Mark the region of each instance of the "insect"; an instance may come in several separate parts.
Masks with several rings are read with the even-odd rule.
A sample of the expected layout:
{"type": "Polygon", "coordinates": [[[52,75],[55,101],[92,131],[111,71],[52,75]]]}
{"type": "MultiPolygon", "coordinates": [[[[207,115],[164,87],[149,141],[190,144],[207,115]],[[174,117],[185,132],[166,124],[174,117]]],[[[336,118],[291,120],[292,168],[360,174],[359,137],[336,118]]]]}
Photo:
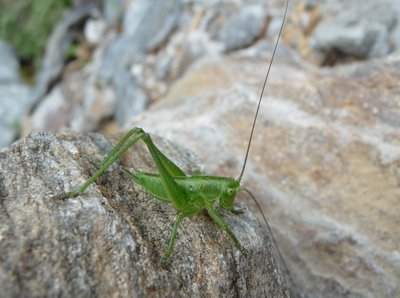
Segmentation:
{"type": "MultiPolygon", "coordinates": [[[[246,250],[216,210],[215,205],[218,200],[220,207],[235,214],[241,214],[243,210],[235,208],[233,203],[237,193],[243,190],[249,193],[251,197],[255,200],[254,196],[246,189],[241,187],[240,183],[245,170],[255,126],[265,88],[275,54],[283,28],[288,8],[288,0],[278,36],[263,84],[251,130],[243,164],[240,174],[237,179],[227,177],[195,175],[189,176],[159,150],[153,142],[151,136],[141,129],[136,127],[127,132],[106,156],[96,172],[88,180],[75,190],[57,195],[53,198],[60,199],[72,198],[81,194],[132,146],[140,140],[145,143],[158,171],[156,174],[139,171],[132,173],[125,169],[122,170],[135,182],[156,199],[173,205],[178,213],[171,233],[166,252],[162,258],[163,263],[172,256],[177,232],[181,222],[185,217],[197,215],[205,209],[214,222],[228,234],[237,248],[245,254],[246,250]]],[[[264,219],[269,229],[268,224],[263,213],[264,219]]],[[[255,201],[260,210],[259,204],[255,201]]]]}

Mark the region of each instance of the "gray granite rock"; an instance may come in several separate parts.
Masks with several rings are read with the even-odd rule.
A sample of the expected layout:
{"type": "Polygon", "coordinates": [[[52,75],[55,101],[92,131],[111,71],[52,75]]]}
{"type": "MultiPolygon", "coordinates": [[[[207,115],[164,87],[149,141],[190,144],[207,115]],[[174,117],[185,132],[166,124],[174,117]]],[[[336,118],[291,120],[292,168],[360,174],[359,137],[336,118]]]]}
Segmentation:
{"type": "Polygon", "coordinates": [[[243,7],[237,12],[229,17],[221,28],[216,32],[216,39],[224,44],[226,52],[246,47],[255,42],[255,40],[261,36],[266,27],[266,11],[262,5],[251,5],[243,7]]]}
{"type": "MultiPolygon", "coordinates": [[[[69,12],[64,19],[62,19],[54,29],[49,39],[43,60],[42,67],[37,76],[37,81],[31,97],[34,104],[33,110],[43,99],[57,82],[60,78],[64,69],[67,58],[67,53],[76,36],[76,26],[92,15],[97,15],[98,11],[95,6],[91,5],[86,6],[80,6],[69,12]]],[[[38,126],[37,129],[41,129],[38,126]]]]}
{"type": "MultiPolygon", "coordinates": [[[[102,135],[67,133],[55,135],[48,133],[36,133],[0,152],[0,290],[2,297],[86,297],[90,296],[109,297],[191,297],[196,296],[289,297],[283,277],[273,252],[269,236],[247,209],[240,217],[223,213],[224,218],[249,251],[248,255],[242,254],[233,246],[229,237],[204,214],[184,220],[179,230],[174,253],[169,263],[162,266],[159,259],[164,252],[177,211],[170,205],[157,201],[144,192],[119,170],[117,163],[81,196],[63,201],[52,198],[55,194],[72,189],[85,180],[95,169],[93,165],[104,157],[111,145],[102,135]]],[[[134,147],[124,161],[124,166],[150,170],[155,170],[146,148],[142,144],[134,147]]],[[[195,166],[192,155],[161,139],[155,138],[161,149],[173,159],[179,159],[179,165],[189,171],[195,166]]]]}
{"type": "Polygon", "coordinates": [[[8,44],[0,40],[0,59],[1,63],[0,70],[0,149],[10,144],[19,136],[20,132],[21,122],[25,114],[29,109],[32,103],[30,96],[31,94],[31,88],[21,80],[19,73],[19,63],[17,58],[8,44]]]}
{"type": "Polygon", "coordinates": [[[315,49],[326,53],[333,50],[337,50],[347,55],[352,55],[358,57],[366,58],[381,57],[387,55],[391,50],[391,42],[389,36],[395,25],[399,20],[399,2],[396,0],[389,0],[377,1],[371,0],[365,1],[353,0],[345,5],[343,11],[339,12],[334,18],[323,20],[312,34],[311,46],[315,49]]]}
{"type": "Polygon", "coordinates": [[[34,97],[37,104],[33,109],[24,126],[24,135],[33,130],[52,130],[67,127],[82,131],[97,130],[106,120],[115,119],[117,124],[122,126],[135,115],[144,111],[150,104],[165,95],[171,83],[183,75],[187,70],[204,57],[219,56],[225,48],[233,49],[250,45],[265,32],[266,20],[265,2],[260,0],[254,2],[251,6],[247,6],[245,1],[238,3],[221,3],[213,1],[195,1],[191,3],[179,0],[135,1],[125,1],[122,11],[120,1],[113,1],[106,5],[102,12],[93,7],[84,11],[80,8],[71,12],[69,17],[61,22],[50,41],[45,60],[45,66],[39,78],[34,97]],[[94,49],[88,60],[69,63],[68,68],[63,67],[65,55],[65,45],[69,45],[70,37],[82,34],[94,49]],[[46,97],[50,97],[53,92],[52,88],[60,90],[66,100],[58,108],[49,110],[49,116],[41,117],[44,107],[48,107],[46,97]],[[221,41],[213,39],[217,28],[221,29],[221,41]],[[84,33],[77,31],[80,27],[76,25],[71,31],[71,25],[81,21],[84,33]],[[222,29],[216,16],[223,15],[225,25],[222,29]],[[39,121],[55,117],[64,122],[56,121],[54,126],[50,121],[39,121]],[[116,19],[121,19],[121,25],[116,24],[116,19]],[[102,31],[102,38],[98,38],[98,33],[102,31]],[[122,13],[117,17],[118,12],[122,13]]]}
{"type": "Polygon", "coordinates": [[[3,84],[5,82],[14,81],[14,82],[19,80],[20,79],[19,72],[19,64],[14,52],[13,52],[11,48],[5,41],[1,40],[0,41],[0,59],[1,63],[0,72],[0,84],[3,84]]]}
{"type": "Polygon", "coordinates": [[[115,23],[119,18],[121,16],[124,9],[125,0],[103,0],[104,15],[107,20],[112,23],[115,23]]]}
{"type": "Polygon", "coordinates": [[[130,71],[131,66],[135,63],[141,62],[148,53],[158,47],[171,33],[177,24],[181,8],[181,0],[161,0],[153,1],[141,0],[133,3],[128,7],[128,11],[124,15],[122,26],[123,33],[112,42],[106,50],[98,76],[103,84],[111,84],[116,91],[118,99],[115,109],[115,116],[118,123],[123,124],[130,118],[139,113],[144,111],[148,104],[149,99],[140,85],[136,83],[136,79],[130,71]]]}

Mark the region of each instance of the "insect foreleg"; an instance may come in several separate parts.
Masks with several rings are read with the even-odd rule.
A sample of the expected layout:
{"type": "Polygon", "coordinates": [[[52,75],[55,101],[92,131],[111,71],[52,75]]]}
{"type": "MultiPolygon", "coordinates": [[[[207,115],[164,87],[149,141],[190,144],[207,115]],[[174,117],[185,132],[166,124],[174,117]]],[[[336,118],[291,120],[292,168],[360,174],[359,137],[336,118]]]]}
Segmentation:
{"type": "Polygon", "coordinates": [[[241,245],[239,241],[230,229],[229,227],[220,216],[212,205],[206,205],[206,208],[208,213],[217,224],[219,226],[224,230],[226,231],[233,241],[236,247],[242,252],[246,252],[246,249],[241,245]]]}

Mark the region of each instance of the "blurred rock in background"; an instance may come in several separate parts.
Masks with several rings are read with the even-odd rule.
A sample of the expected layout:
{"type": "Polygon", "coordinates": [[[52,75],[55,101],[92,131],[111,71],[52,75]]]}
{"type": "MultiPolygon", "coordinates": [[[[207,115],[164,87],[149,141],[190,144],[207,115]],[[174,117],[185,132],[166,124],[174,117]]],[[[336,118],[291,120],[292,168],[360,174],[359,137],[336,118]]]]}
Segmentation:
{"type": "MultiPolygon", "coordinates": [[[[321,1],[300,0],[291,1],[283,36],[272,70],[254,140],[245,184],[257,194],[272,225],[298,288],[305,296],[318,297],[357,296],[366,297],[392,297],[400,295],[400,201],[400,135],[400,72],[400,0],[368,1],[321,1]]],[[[1,135],[0,145],[6,146],[16,137],[15,127],[21,126],[23,136],[34,130],[53,130],[68,129],[111,133],[137,124],[195,152],[212,173],[237,176],[240,168],[258,95],[283,15],[284,1],[249,1],[107,0],[101,1],[75,1],[64,17],[59,20],[48,42],[41,68],[29,97],[17,96],[24,106],[12,115],[9,101],[0,100],[0,108],[12,120],[0,120],[13,129],[1,135]]],[[[10,62],[14,80],[17,76],[15,62],[10,62]]],[[[30,90],[18,80],[23,94],[30,90]]]]}
{"type": "Polygon", "coordinates": [[[311,41],[312,47],[321,52],[326,56],[333,55],[335,51],[337,55],[341,54],[361,58],[366,58],[383,57],[400,46],[398,33],[399,19],[399,2],[389,0],[375,1],[374,0],[364,1],[360,6],[360,2],[352,0],[344,4],[344,9],[339,12],[335,15],[322,21],[313,33],[311,41]]]}
{"type": "Polygon", "coordinates": [[[0,70],[0,148],[6,147],[13,142],[16,138],[20,136],[21,130],[21,124],[23,117],[27,112],[32,102],[30,95],[32,91],[28,84],[24,83],[19,74],[19,63],[16,56],[9,45],[4,41],[0,40],[0,59],[1,63],[0,70]]]}
{"type": "MultiPolygon", "coordinates": [[[[400,87],[398,83],[400,76],[400,54],[368,62],[323,70],[302,64],[295,64],[290,56],[276,61],[261,110],[243,183],[260,201],[297,287],[307,297],[394,297],[399,295],[400,246],[400,142],[400,87]]],[[[243,161],[247,140],[264,73],[259,61],[268,61],[269,57],[253,48],[217,61],[209,59],[199,64],[174,85],[166,99],[154,108],[136,118],[128,127],[138,126],[191,149],[203,163],[209,174],[238,177],[243,161]]],[[[243,196],[247,204],[252,206],[251,200],[243,196]]]]}
{"type": "MultiPolygon", "coordinates": [[[[153,1],[135,1],[127,0],[99,1],[74,1],[69,4],[71,8],[57,23],[49,40],[40,70],[37,74],[31,101],[32,106],[22,126],[23,136],[33,130],[55,130],[66,128],[82,131],[113,131],[118,127],[123,127],[130,119],[167,95],[171,86],[193,65],[205,57],[218,57],[253,45],[266,36],[271,40],[277,35],[282,14],[283,1],[253,1],[250,6],[245,2],[193,1],[189,3],[181,0],[153,1]]],[[[292,1],[283,39],[285,43],[296,49],[302,58],[319,65],[330,65],[387,55],[398,48],[400,37],[399,0],[365,1],[350,0],[345,2],[337,1],[322,3],[314,1],[292,1]]]]}

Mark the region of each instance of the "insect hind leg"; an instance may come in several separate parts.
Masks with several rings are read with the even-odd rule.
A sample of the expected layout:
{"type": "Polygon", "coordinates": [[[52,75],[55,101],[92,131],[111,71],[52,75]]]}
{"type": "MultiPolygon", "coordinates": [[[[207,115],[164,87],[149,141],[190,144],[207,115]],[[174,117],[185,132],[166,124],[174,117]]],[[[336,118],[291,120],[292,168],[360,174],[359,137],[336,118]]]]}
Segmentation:
{"type": "Polygon", "coordinates": [[[115,146],[111,150],[103,160],[98,170],[84,183],[74,191],[64,193],[54,196],[55,199],[63,199],[72,198],[77,196],[81,194],[98,178],[117,160],[131,147],[139,140],[145,135],[144,131],[140,128],[135,127],[127,132],[115,146]]]}

